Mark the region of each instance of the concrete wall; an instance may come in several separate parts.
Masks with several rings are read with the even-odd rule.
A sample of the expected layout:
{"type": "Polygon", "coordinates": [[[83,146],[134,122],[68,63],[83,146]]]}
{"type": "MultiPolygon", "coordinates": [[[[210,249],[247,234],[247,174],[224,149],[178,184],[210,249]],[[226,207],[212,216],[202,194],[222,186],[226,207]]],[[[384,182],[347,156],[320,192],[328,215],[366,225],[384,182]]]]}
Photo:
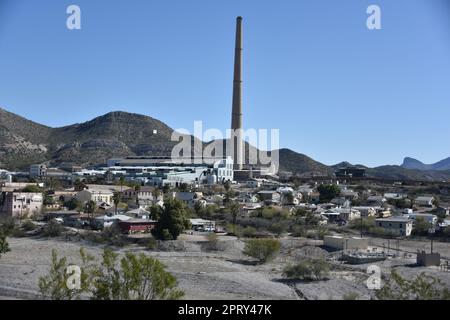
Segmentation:
{"type": "Polygon", "coordinates": [[[367,238],[360,238],[356,237],[346,238],[339,236],[325,236],[324,239],[324,246],[332,248],[339,250],[347,249],[348,250],[363,249],[367,249],[369,242],[367,238]]]}
{"type": "Polygon", "coordinates": [[[417,255],[417,259],[416,261],[418,265],[423,266],[440,266],[440,254],[438,253],[432,253],[418,252],[417,255]]]}

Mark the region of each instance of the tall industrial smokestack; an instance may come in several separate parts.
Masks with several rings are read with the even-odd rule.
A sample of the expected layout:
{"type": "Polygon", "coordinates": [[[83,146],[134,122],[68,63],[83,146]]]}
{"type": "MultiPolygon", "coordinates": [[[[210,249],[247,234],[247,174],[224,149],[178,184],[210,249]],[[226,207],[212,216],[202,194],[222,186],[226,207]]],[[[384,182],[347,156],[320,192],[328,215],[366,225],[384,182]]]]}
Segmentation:
{"type": "Polygon", "coordinates": [[[231,139],[235,139],[233,144],[234,146],[234,168],[237,170],[242,170],[244,160],[243,157],[243,146],[242,133],[243,129],[242,114],[242,43],[242,17],[238,16],[236,22],[236,41],[235,46],[234,69],[233,91],[232,110],[232,119],[231,124],[232,134],[231,139]]]}

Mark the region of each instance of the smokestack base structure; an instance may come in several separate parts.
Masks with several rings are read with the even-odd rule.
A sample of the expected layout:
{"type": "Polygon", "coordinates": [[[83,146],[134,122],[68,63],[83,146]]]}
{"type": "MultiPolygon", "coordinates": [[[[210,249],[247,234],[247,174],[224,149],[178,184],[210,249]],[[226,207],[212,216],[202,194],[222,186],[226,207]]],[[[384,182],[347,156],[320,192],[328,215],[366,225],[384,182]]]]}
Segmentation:
{"type": "Polygon", "coordinates": [[[243,130],[242,99],[242,58],[243,54],[242,28],[242,17],[238,16],[236,20],[236,34],[235,47],[234,66],[233,89],[232,112],[231,128],[233,132],[230,138],[234,140],[233,147],[234,170],[242,170],[244,161],[243,154],[244,153],[242,135],[243,130]]]}

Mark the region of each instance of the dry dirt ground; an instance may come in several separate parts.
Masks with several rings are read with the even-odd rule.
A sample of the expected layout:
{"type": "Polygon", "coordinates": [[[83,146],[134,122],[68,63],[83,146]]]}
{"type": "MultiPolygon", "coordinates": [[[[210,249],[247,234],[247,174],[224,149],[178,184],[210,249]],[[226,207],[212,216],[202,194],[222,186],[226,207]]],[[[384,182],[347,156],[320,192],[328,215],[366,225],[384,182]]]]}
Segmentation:
{"type": "MultiPolygon", "coordinates": [[[[374,298],[374,291],[368,289],[365,282],[368,276],[365,265],[354,267],[345,266],[331,274],[331,280],[310,282],[291,282],[283,280],[282,271],[285,266],[304,257],[327,257],[331,254],[305,239],[282,239],[282,249],[279,256],[272,262],[262,265],[256,265],[247,257],[242,254],[244,243],[232,237],[221,237],[223,251],[209,251],[204,248],[204,237],[183,235],[177,243],[167,244],[163,251],[151,251],[135,245],[114,249],[120,254],[130,251],[141,252],[157,258],[166,265],[168,270],[177,277],[179,286],[185,293],[185,299],[197,300],[218,299],[226,300],[237,299],[343,299],[345,294],[356,294],[360,300],[374,298]]],[[[99,259],[103,249],[102,245],[94,245],[79,241],[66,241],[59,239],[18,238],[8,238],[11,250],[0,258],[0,299],[41,299],[38,290],[38,279],[49,271],[52,249],[56,250],[59,256],[66,256],[71,263],[79,263],[79,248],[84,247],[87,252],[99,259]]],[[[413,261],[398,259],[394,261],[386,261],[379,264],[384,272],[389,272],[390,267],[398,263],[403,274],[417,274],[426,268],[417,268],[403,267],[413,261]]],[[[436,269],[428,268],[426,270],[444,279],[450,285],[450,272],[444,273],[436,269]]]]}

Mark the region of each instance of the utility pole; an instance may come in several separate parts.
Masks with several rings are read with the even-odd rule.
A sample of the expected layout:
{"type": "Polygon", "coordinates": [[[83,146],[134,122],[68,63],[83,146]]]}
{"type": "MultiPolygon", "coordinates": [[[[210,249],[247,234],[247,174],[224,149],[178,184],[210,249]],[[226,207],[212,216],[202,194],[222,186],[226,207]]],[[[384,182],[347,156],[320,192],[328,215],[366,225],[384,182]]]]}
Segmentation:
{"type": "Polygon", "coordinates": [[[431,239],[431,253],[433,253],[433,240],[435,231],[434,227],[431,227],[428,231],[429,234],[431,239]]]}

